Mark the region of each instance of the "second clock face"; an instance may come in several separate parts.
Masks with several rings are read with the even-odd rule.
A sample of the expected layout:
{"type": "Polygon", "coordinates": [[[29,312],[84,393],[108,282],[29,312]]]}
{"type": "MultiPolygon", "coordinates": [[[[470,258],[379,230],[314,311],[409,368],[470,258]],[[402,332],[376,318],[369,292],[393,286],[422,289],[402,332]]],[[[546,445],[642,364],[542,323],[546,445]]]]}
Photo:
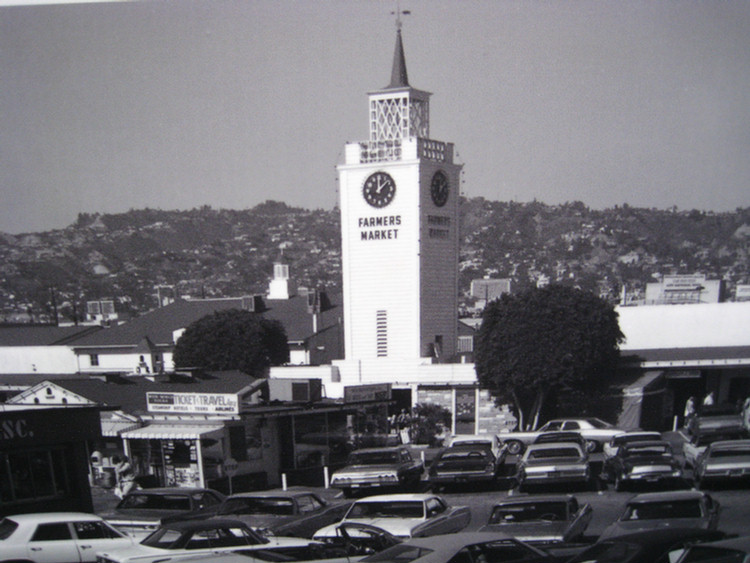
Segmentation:
{"type": "Polygon", "coordinates": [[[363,196],[367,203],[374,207],[381,208],[386,206],[393,200],[396,190],[396,186],[395,182],[391,176],[384,172],[375,172],[368,177],[365,182],[363,188],[363,196]]]}
{"type": "Polygon", "coordinates": [[[438,170],[433,176],[431,183],[431,196],[433,201],[436,206],[441,207],[445,205],[449,196],[449,183],[447,177],[444,172],[438,170]]]}

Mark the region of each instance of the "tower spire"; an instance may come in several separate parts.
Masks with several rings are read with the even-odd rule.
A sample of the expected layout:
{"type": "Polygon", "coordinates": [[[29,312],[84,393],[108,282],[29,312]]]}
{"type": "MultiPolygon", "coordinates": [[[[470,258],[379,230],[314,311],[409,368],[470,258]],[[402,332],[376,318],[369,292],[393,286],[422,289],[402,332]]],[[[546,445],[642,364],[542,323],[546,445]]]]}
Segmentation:
{"type": "Polygon", "coordinates": [[[397,35],[393,61],[391,79],[388,88],[409,87],[401,30],[402,26],[401,15],[407,15],[411,12],[407,10],[402,11],[398,3],[396,12],[395,10],[397,35]]]}

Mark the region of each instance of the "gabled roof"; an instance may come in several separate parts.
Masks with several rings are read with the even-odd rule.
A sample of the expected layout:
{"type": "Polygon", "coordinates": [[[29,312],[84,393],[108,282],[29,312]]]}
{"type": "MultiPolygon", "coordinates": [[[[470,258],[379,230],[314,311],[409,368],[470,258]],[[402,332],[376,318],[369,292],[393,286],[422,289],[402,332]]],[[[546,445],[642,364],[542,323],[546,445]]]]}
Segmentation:
{"type": "Polygon", "coordinates": [[[42,346],[67,345],[89,334],[102,330],[102,326],[69,326],[63,327],[51,325],[5,325],[0,327],[0,346],[4,347],[15,346],[42,346]]]}
{"type": "MultiPolygon", "coordinates": [[[[243,298],[177,300],[169,305],[152,311],[120,325],[103,330],[76,341],[73,348],[94,347],[101,348],[122,346],[135,348],[149,342],[156,346],[173,346],[173,332],[183,329],[203,317],[218,311],[243,308],[243,298]]],[[[287,299],[265,299],[261,314],[266,318],[280,321],[286,330],[289,341],[303,341],[314,334],[312,315],[308,312],[307,295],[297,295],[287,299]]],[[[337,323],[342,313],[338,305],[332,304],[320,313],[318,323],[317,332],[337,323]]]]}

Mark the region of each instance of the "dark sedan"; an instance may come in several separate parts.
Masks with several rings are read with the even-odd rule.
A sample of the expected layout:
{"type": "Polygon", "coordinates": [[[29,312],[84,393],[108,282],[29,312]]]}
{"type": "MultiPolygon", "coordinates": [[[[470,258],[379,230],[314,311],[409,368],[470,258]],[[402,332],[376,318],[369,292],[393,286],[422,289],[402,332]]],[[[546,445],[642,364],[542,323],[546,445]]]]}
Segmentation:
{"type": "Polygon", "coordinates": [[[671,561],[667,554],[676,550],[681,550],[691,545],[702,542],[709,542],[721,539],[725,537],[724,533],[717,531],[688,528],[672,528],[638,532],[600,540],[571,559],[566,563],[665,563],[671,561]]]}
{"type": "Polygon", "coordinates": [[[284,491],[278,490],[257,492],[239,493],[228,497],[218,509],[218,515],[225,517],[233,517],[242,521],[252,528],[262,532],[282,536],[290,536],[310,538],[318,529],[341,520],[351,505],[351,501],[336,501],[328,502],[315,493],[301,489],[291,489],[284,491]]]}
{"type": "Polygon", "coordinates": [[[503,465],[505,457],[505,449],[501,450],[499,456],[495,455],[490,448],[480,444],[474,445],[468,445],[459,444],[440,451],[430,465],[428,476],[433,492],[450,485],[469,483],[494,483],[497,479],[503,465]]]}
{"type": "Polygon", "coordinates": [[[613,482],[617,491],[636,485],[675,486],[683,486],[685,483],[681,464],[674,456],[671,446],[668,442],[653,440],[647,441],[626,443],[621,445],[615,455],[605,460],[600,476],[604,481],[613,482]]]}
{"type": "Polygon", "coordinates": [[[141,539],[155,530],[162,520],[181,516],[191,513],[213,513],[224,500],[225,496],[221,493],[212,489],[187,487],[163,487],[131,491],[117,505],[112,512],[99,514],[115,527],[137,539],[141,539]]]}

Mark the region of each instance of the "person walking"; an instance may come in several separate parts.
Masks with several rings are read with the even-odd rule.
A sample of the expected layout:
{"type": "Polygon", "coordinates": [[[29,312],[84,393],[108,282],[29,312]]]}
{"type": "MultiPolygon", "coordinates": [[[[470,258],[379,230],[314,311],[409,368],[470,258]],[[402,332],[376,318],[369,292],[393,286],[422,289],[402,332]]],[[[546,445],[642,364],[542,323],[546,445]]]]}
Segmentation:
{"type": "Polygon", "coordinates": [[[115,472],[116,482],[115,493],[118,497],[122,498],[130,492],[136,484],[135,481],[135,472],[128,458],[125,456],[114,455],[112,460],[115,464],[114,468],[115,472]]]}
{"type": "Polygon", "coordinates": [[[684,412],[684,420],[683,424],[686,428],[690,420],[695,414],[696,409],[695,400],[695,396],[690,396],[687,400],[685,405],[684,412]]]}

